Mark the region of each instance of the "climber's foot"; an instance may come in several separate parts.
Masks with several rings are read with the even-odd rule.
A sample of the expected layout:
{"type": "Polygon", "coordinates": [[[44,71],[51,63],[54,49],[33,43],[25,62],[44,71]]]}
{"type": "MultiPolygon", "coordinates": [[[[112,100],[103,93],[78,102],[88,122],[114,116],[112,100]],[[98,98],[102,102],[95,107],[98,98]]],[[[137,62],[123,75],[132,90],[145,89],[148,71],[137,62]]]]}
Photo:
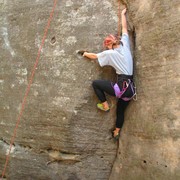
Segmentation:
{"type": "Polygon", "coordinates": [[[97,108],[101,110],[106,112],[110,111],[110,109],[107,103],[106,105],[103,103],[98,103],[97,106],[97,108]]]}

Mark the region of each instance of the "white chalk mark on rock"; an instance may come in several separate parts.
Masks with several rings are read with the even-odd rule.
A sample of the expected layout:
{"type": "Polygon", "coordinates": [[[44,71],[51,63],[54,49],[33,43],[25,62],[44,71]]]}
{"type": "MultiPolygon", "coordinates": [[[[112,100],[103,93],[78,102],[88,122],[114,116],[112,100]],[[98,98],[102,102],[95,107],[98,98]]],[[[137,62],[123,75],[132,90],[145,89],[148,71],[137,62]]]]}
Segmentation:
{"type": "Polygon", "coordinates": [[[68,37],[66,42],[68,45],[72,45],[76,43],[77,41],[76,37],[75,36],[71,36],[69,37],[68,37]]]}
{"type": "Polygon", "coordinates": [[[69,1],[66,1],[66,6],[68,7],[73,5],[73,2],[71,0],[67,0],[69,1]]]}
{"type": "Polygon", "coordinates": [[[8,32],[7,27],[3,27],[2,26],[1,31],[4,41],[6,49],[10,52],[12,57],[16,56],[15,55],[15,53],[10,44],[8,37],[8,32]]]}

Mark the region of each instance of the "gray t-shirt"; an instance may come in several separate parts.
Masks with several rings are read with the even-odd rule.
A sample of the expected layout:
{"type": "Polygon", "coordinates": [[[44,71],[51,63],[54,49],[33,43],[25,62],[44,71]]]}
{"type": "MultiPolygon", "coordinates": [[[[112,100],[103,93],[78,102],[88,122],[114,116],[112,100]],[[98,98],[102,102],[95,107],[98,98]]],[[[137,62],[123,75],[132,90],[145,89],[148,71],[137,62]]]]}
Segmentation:
{"type": "Polygon", "coordinates": [[[99,64],[103,67],[104,66],[108,65],[113,67],[114,68],[115,68],[117,74],[133,75],[133,62],[131,53],[130,49],[130,45],[129,38],[128,34],[124,33],[123,34],[121,40],[123,44],[124,45],[120,45],[120,47],[116,48],[113,50],[106,50],[102,52],[97,54],[99,64]]]}

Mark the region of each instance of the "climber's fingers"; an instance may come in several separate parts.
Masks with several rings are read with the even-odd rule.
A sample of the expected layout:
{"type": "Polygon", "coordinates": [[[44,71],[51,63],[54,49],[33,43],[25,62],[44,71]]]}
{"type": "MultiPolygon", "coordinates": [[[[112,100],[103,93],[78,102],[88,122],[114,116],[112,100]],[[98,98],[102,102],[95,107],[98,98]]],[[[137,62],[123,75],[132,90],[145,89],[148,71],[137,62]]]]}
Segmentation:
{"type": "Polygon", "coordinates": [[[82,56],[83,56],[84,53],[89,51],[83,50],[79,50],[77,53],[82,56]]]}

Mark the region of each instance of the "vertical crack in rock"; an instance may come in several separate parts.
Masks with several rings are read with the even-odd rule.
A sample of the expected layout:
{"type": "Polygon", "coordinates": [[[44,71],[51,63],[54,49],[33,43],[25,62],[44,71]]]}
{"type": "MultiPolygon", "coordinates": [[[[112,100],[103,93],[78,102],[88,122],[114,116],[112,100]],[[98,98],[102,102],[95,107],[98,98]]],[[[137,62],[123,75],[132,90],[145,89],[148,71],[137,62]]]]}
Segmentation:
{"type": "MultiPolygon", "coordinates": [[[[135,60],[136,42],[136,35],[135,28],[131,21],[131,17],[129,17],[129,11],[128,14],[125,16],[127,16],[128,32],[130,39],[131,51],[133,58],[134,70],[132,71],[135,71],[135,64],[136,58],[135,60]]],[[[114,171],[114,168],[117,169],[117,165],[116,162],[118,161],[119,155],[119,151],[121,148],[119,142],[120,140],[121,142],[121,135],[120,138],[118,142],[117,141],[117,146],[116,155],[114,159],[113,165],[111,169],[111,174],[110,174],[109,178],[111,178],[112,175],[111,175],[114,171]]],[[[126,3],[128,2],[127,1],[121,0],[121,3],[127,7],[130,5],[126,3]]]]}
{"type": "MultiPolygon", "coordinates": [[[[105,68],[101,69],[96,63],[87,60],[76,54],[76,50],[85,49],[94,52],[101,52],[103,38],[108,34],[117,32],[118,14],[118,1],[112,0],[97,1],[93,0],[70,0],[58,3],[53,22],[43,49],[41,58],[23,116],[11,154],[11,160],[6,175],[6,179],[47,179],[51,180],[62,179],[66,180],[91,179],[120,179],[124,180],[129,179],[156,179],[160,180],[167,179],[176,179],[180,176],[179,155],[179,80],[179,40],[178,36],[179,18],[178,10],[179,0],[161,1],[154,0],[150,1],[124,0],[120,4],[126,4],[128,8],[127,18],[128,22],[128,28],[134,60],[134,67],[135,81],[138,88],[138,101],[130,103],[126,112],[124,125],[121,134],[119,147],[112,142],[110,131],[115,122],[115,108],[111,109],[110,113],[106,114],[97,110],[96,105],[97,99],[91,86],[92,80],[104,78],[110,80],[114,79],[115,74],[112,69],[105,68]]],[[[19,111],[19,105],[25,90],[26,80],[35,59],[37,51],[53,2],[48,0],[38,1],[30,1],[18,0],[14,1],[0,0],[0,35],[1,64],[2,68],[0,81],[1,85],[2,104],[0,126],[0,170],[2,170],[10,140],[10,135],[14,126],[14,119],[19,111]],[[16,57],[15,61],[9,60],[16,57]]]]}

